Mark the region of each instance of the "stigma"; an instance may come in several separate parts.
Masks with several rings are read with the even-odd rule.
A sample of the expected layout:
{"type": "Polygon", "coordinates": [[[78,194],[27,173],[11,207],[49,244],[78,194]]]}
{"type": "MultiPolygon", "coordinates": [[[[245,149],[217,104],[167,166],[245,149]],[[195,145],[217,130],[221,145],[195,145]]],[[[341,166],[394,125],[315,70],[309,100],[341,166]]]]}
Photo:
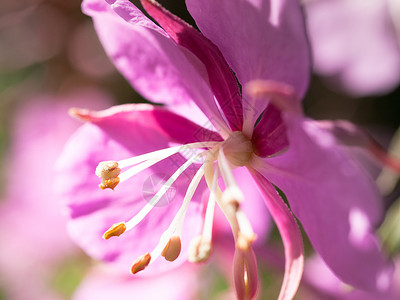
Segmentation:
{"type": "Polygon", "coordinates": [[[135,274],[150,265],[160,256],[171,262],[176,260],[181,255],[181,237],[184,221],[189,204],[200,182],[204,178],[210,191],[210,195],[207,204],[201,233],[192,240],[189,247],[188,260],[194,263],[202,263],[207,261],[212,253],[212,233],[215,205],[219,206],[223,212],[230,225],[235,242],[236,248],[240,253],[247,253],[252,251],[252,245],[256,237],[249,221],[241,208],[241,204],[245,198],[234,177],[233,170],[238,167],[247,166],[253,154],[253,146],[251,140],[238,130],[230,133],[224,141],[219,142],[211,141],[192,143],[159,150],[119,161],[105,161],[100,163],[96,169],[96,175],[101,178],[100,189],[113,189],[140,172],[163,160],[179,154],[186,159],[143,207],[140,211],[129,220],[123,220],[113,225],[104,233],[103,238],[107,239],[119,236],[135,227],[144,219],[177,179],[191,166],[195,164],[197,171],[190,181],[181,205],[169,226],[160,237],[159,242],[152,251],[147,253],[136,259],[131,268],[131,273],[135,274]],[[220,186],[221,180],[224,184],[224,190],[220,186]]]}

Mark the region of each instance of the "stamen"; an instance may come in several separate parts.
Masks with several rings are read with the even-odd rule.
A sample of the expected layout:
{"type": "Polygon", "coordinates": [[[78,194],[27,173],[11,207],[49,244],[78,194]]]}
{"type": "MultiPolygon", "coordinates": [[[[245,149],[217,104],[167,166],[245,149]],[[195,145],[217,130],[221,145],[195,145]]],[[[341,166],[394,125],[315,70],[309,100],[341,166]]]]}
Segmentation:
{"type": "Polygon", "coordinates": [[[218,157],[218,165],[221,171],[221,174],[223,178],[227,188],[237,186],[233,175],[232,170],[226,157],[223,149],[220,149],[218,157]]]}
{"type": "Polygon", "coordinates": [[[127,230],[134,228],[151,210],[158,202],[163,196],[166,192],[181,174],[198,158],[206,152],[204,152],[194,156],[184,163],[166,182],[154,196],[142,209],[139,213],[126,223],[127,230]]]}
{"type": "Polygon", "coordinates": [[[131,273],[134,274],[138,273],[140,271],[144,270],[149,264],[151,260],[151,256],[148,252],[140,257],[132,264],[131,269],[131,273]]]}
{"type": "Polygon", "coordinates": [[[199,142],[178,146],[168,148],[155,151],[137,156],[130,158],[118,161],[119,168],[123,168],[137,164],[147,160],[157,159],[161,157],[167,158],[167,157],[171,156],[176,153],[185,151],[189,149],[206,148],[211,148],[222,142],[215,142],[212,141],[208,142],[199,142]]]}
{"type": "Polygon", "coordinates": [[[188,261],[195,263],[203,262],[207,261],[211,253],[212,247],[212,230],[214,215],[216,200],[217,194],[216,196],[218,173],[218,168],[215,169],[210,192],[210,197],[207,206],[204,223],[203,232],[201,236],[198,236],[192,240],[189,248],[188,261]]]}
{"type": "Polygon", "coordinates": [[[256,237],[257,236],[253,233],[252,235],[247,235],[239,231],[238,238],[236,243],[236,247],[242,251],[249,251],[253,242],[255,241],[256,237]]]}
{"type": "Polygon", "coordinates": [[[189,262],[195,263],[206,262],[210,256],[212,248],[211,243],[211,241],[204,240],[202,236],[196,236],[191,242],[189,248],[188,258],[189,262]]]}
{"type": "MultiPolygon", "coordinates": [[[[221,209],[229,223],[232,230],[233,235],[236,241],[239,228],[234,212],[236,210],[232,210],[230,206],[225,203],[222,199],[222,194],[221,190],[217,184],[215,190],[216,197],[216,201],[218,205],[221,209]]],[[[207,155],[205,165],[204,163],[205,169],[205,178],[208,186],[210,190],[213,190],[212,186],[212,182],[214,178],[213,166],[213,162],[216,154],[210,151],[207,155]]]]}
{"type": "Polygon", "coordinates": [[[165,246],[167,244],[174,232],[178,235],[180,235],[182,230],[184,220],[188,206],[200,181],[203,176],[204,172],[204,164],[198,170],[190,183],[181,206],[168,228],[162,235],[158,244],[152,252],[151,255],[154,258],[153,261],[162,253],[165,246]]]}
{"type": "Polygon", "coordinates": [[[223,193],[222,198],[223,203],[227,204],[227,209],[229,209],[231,215],[233,215],[238,225],[239,229],[237,233],[237,238],[236,243],[238,248],[247,251],[253,242],[256,238],[250,223],[248,219],[240,207],[240,203],[243,201],[244,197],[243,193],[237,185],[235,180],[231,169],[224,153],[223,148],[219,152],[218,160],[218,164],[220,168],[224,181],[227,187],[223,193]]]}
{"type": "Polygon", "coordinates": [[[113,161],[106,161],[99,163],[99,164],[96,168],[95,174],[102,179],[101,184],[98,186],[103,190],[107,188],[113,189],[117,186],[120,181],[118,177],[121,171],[119,167],[117,162],[113,161]]]}
{"type": "Polygon", "coordinates": [[[99,186],[103,190],[107,188],[114,189],[118,184],[123,182],[140,172],[165,159],[177,153],[192,149],[214,147],[222,142],[198,142],[159,150],[116,162],[117,161],[108,161],[100,162],[96,169],[96,175],[103,180],[99,186]],[[127,170],[121,173],[121,169],[133,165],[137,165],[127,170]]]}
{"type": "Polygon", "coordinates": [[[126,226],[124,222],[120,222],[120,223],[113,224],[103,235],[103,239],[107,240],[113,236],[119,236],[125,232],[126,230],[126,226]]]}
{"type": "Polygon", "coordinates": [[[236,212],[240,205],[240,204],[243,200],[244,196],[241,190],[241,189],[236,186],[228,186],[224,191],[222,195],[222,202],[226,204],[235,212],[236,212]]]}
{"type": "Polygon", "coordinates": [[[218,168],[216,168],[212,182],[211,190],[210,191],[210,195],[206,211],[203,230],[203,240],[210,241],[211,243],[212,237],[212,231],[215,208],[217,194],[216,196],[217,185],[218,173],[218,168]]]}
{"type": "Polygon", "coordinates": [[[123,182],[129,179],[135,175],[150,167],[159,162],[167,158],[168,157],[162,156],[164,157],[159,157],[156,159],[145,161],[135,166],[134,166],[127,170],[120,174],[120,181],[123,182]]]}
{"type": "Polygon", "coordinates": [[[181,240],[179,236],[180,235],[174,234],[170,239],[161,254],[166,260],[171,262],[177,259],[181,251],[181,240]]]}

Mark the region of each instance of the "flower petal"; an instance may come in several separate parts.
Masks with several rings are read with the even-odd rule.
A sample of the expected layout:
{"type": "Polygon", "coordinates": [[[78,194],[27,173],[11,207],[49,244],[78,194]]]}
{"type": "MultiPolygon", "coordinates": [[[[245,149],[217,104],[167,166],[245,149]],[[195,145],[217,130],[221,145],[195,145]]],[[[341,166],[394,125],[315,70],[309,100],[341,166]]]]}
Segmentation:
{"type": "MultiPolygon", "coordinates": [[[[193,100],[201,110],[212,122],[217,123],[224,129],[224,122],[217,107],[206,76],[206,70],[200,61],[192,54],[179,47],[175,43],[165,32],[146,17],[143,13],[127,0],[108,1],[110,5],[100,0],[86,0],[83,4],[83,11],[92,17],[99,37],[106,51],[115,65],[137,91],[150,101],[164,103],[175,107],[191,105],[193,100]]],[[[193,117],[201,113],[196,107],[191,106],[193,117]]],[[[205,122],[209,121],[205,117],[199,118],[205,122]]]]}
{"type": "Polygon", "coordinates": [[[143,6],[146,10],[166,31],[173,40],[179,45],[189,50],[205,65],[209,79],[211,87],[222,110],[232,130],[241,130],[243,121],[242,101],[238,85],[235,77],[218,48],[214,44],[195,29],[165,9],[153,0],[141,0],[143,6]]]}
{"type": "MultiPolygon", "coordinates": [[[[93,117],[94,123],[87,123],[78,130],[66,146],[57,164],[58,176],[57,190],[63,200],[70,218],[69,229],[73,239],[91,256],[98,259],[114,262],[128,271],[131,264],[136,258],[152,250],[158,242],[161,235],[167,228],[181,204],[187,188],[197,167],[194,165],[182,174],[156,206],[136,227],[120,236],[106,241],[102,239],[102,235],[112,224],[128,220],[135,215],[158,190],[166,180],[185,160],[181,155],[177,154],[145,170],[118,186],[115,190],[100,190],[98,186],[99,180],[93,172],[100,161],[123,159],[168,147],[171,135],[167,135],[164,128],[155,121],[156,117],[151,115],[155,110],[147,109],[151,105],[128,105],[114,108],[114,112],[108,110],[93,117]]],[[[202,181],[189,206],[182,236],[182,252],[177,261],[184,262],[189,242],[201,230],[202,222],[200,196],[206,186],[202,181]]],[[[167,263],[160,259],[148,267],[155,272],[168,267],[167,263]]],[[[179,122],[174,129],[179,130],[179,122]]]]}
{"type": "Polygon", "coordinates": [[[310,287],[312,291],[315,291],[315,298],[311,297],[316,300],[321,298],[326,299],[355,300],[379,300],[383,299],[388,300],[394,300],[399,299],[400,292],[399,287],[399,261],[396,261],[396,273],[394,277],[395,282],[390,290],[384,293],[369,293],[361,290],[351,289],[338,279],[326,265],[324,261],[317,255],[315,255],[306,260],[304,275],[304,283],[310,287]]]}
{"type": "Polygon", "coordinates": [[[288,114],[285,118],[290,145],[289,150],[280,156],[264,159],[262,164],[254,164],[255,168],[286,194],[292,211],[301,222],[314,247],[335,274],[345,282],[361,289],[370,290],[384,290],[389,285],[392,269],[383,256],[372,230],[378,225],[382,212],[379,194],[375,185],[368,175],[351,159],[345,150],[336,144],[336,139],[326,131],[320,128],[317,123],[298,116],[288,114]]]}
{"type": "Polygon", "coordinates": [[[121,119],[127,119],[138,118],[138,114],[140,114],[140,118],[146,119],[153,128],[158,131],[163,133],[172,142],[183,144],[206,141],[222,141],[222,138],[215,132],[202,127],[181,116],[171,112],[162,107],[145,104],[123,104],[125,105],[114,106],[108,109],[101,111],[91,111],[84,109],[71,109],[70,113],[74,116],[82,120],[97,123],[111,122],[116,123],[121,119]]]}
{"type": "Polygon", "coordinates": [[[242,85],[254,79],[266,79],[284,82],[294,87],[300,99],[304,96],[309,80],[310,62],[302,12],[298,1],[288,0],[222,0],[218,1],[210,0],[205,1],[185,0],[189,11],[204,35],[216,44],[233,70],[242,85]]]}
{"type": "Polygon", "coordinates": [[[302,276],[304,260],[303,251],[303,245],[300,231],[294,217],[275,189],[262,174],[251,168],[250,170],[259,187],[264,196],[265,202],[272,216],[276,223],[281,235],[285,250],[285,274],[279,297],[279,300],[288,300],[293,298],[297,291],[302,276]]]}
{"type": "Polygon", "coordinates": [[[270,104],[266,109],[263,114],[259,123],[257,124],[252,137],[252,141],[254,146],[254,150],[256,154],[262,157],[270,156],[280,152],[287,148],[289,144],[286,133],[286,127],[281,116],[281,113],[274,105],[270,104]]]}
{"type": "Polygon", "coordinates": [[[186,264],[173,271],[159,275],[145,278],[141,278],[123,275],[118,272],[104,268],[95,268],[85,278],[76,291],[72,298],[74,300],[85,300],[89,299],[106,300],[113,299],[124,300],[139,299],[154,300],[161,299],[165,300],[188,299],[193,299],[200,288],[198,279],[199,275],[199,267],[190,264],[186,264]]]}

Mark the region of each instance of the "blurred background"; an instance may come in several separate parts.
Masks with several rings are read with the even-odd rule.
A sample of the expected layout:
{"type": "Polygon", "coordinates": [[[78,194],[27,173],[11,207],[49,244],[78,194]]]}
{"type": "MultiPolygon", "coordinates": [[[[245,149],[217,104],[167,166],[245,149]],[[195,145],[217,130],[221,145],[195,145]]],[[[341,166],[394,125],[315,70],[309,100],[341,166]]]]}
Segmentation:
{"type": "MultiPolygon", "coordinates": [[[[69,241],[65,228],[65,222],[56,199],[52,196],[52,166],[70,134],[79,126],[79,122],[70,118],[67,113],[69,107],[85,107],[101,109],[117,103],[145,102],[115,69],[104,52],[95,32],[91,19],[81,13],[80,0],[20,0],[0,2],[0,154],[1,158],[0,191],[0,299],[32,300],[37,299],[70,299],[93,263],[69,241]]],[[[315,61],[311,85],[304,101],[305,114],[315,119],[347,119],[367,129],[384,147],[388,148],[400,124],[400,25],[394,22],[400,20],[399,1],[378,0],[365,5],[367,1],[309,0],[303,2],[315,61]]],[[[385,205],[389,212],[380,233],[392,256],[400,249],[400,230],[399,187],[396,177],[386,172],[379,180],[385,195],[385,205]]],[[[260,299],[272,299],[278,295],[282,276],[274,267],[267,263],[260,268],[263,284],[260,299]]],[[[203,299],[216,295],[221,299],[230,285],[219,270],[204,270],[213,273],[216,279],[203,299]]],[[[195,27],[194,21],[186,10],[183,0],[165,0],[159,2],[195,27]]],[[[313,288],[299,293],[299,299],[332,299],[324,296],[311,296],[313,288]]],[[[270,242],[280,248],[279,234],[273,230],[270,242]]],[[[378,176],[380,169],[373,168],[374,176],[378,176]]]]}

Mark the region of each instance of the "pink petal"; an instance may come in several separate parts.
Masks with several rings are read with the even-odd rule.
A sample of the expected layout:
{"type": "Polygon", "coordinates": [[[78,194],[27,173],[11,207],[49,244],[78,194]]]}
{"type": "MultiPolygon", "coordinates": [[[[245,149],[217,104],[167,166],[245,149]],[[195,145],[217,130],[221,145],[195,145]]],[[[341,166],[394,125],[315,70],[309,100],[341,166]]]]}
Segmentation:
{"type": "Polygon", "coordinates": [[[117,68],[123,74],[136,90],[149,100],[155,102],[160,102],[171,105],[172,109],[179,106],[191,106],[193,117],[207,123],[208,119],[204,118],[203,113],[221,126],[225,125],[216,104],[205,74],[206,70],[202,64],[195,56],[179,47],[175,43],[163,30],[152,22],[128,0],[107,1],[112,5],[105,4],[102,0],[88,0],[83,3],[83,11],[93,18],[98,35],[106,51],[117,68]],[[201,110],[190,104],[194,101],[201,110]]]}
{"type": "Polygon", "coordinates": [[[252,138],[255,153],[262,157],[270,156],[280,152],[287,148],[289,144],[286,133],[286,127],[281,116],[281,113],[274,105],[270,104],[266,109],[263,114],[259,123],[256,126],[252,138]]]}
{"type": "Polygon", "coordinates": [[[101,111],[92,111],[84,109],[71,109],[69,113],[82,120],[97,123],[107,122],[118,123],[120,119],[125,119],[129,120],[133,118],[137,118],[138,114],[151,125],[154,129],[163,133],[172,142],[183,144],[205,141],[222,141],[222,138],[215,132],[202,127],[181,116],[171,112],[164,108],[159,106],[155,106],[147,104],[123,104],[125,105],[114,106],[108,109],[101,111]]]}
{"type": "Polygon", "coordinates": [[[115,299],[122,300],[142,299],[151,300],[156,300],[160,299],[167,300],[193,299],[200,288],[198,277],[199,277],[199,267],[191,264],[186,264],[175,270],[163,274],[145,278],[127,276],[109,269],[101,268],[93,269],[86,277],[73,295],[72,300],[86,300],[90,299],[105,300],[115,299]]]}
{"type": "Polygon", "coordinates": [[[386,93],[395,88],[400,80],[400,52],[391,20],[387,1],[375,0],[366,1],[362,0],[321,0],[317,1],[306,1],[307,20],[310,34],[310,39],[313,51],[314,67],[317,72],[330,78],[332,84],[355,96],[386,93]]]}
{"type": "Polygon", "coordinates": [[[394,300],[399,299],[400,293],[399,284],[400,282],[399,271],[397,267],[396,270],[395,281],[391,290],[384,293],[368,293],[364,291],[351,289],[342,282],[332,272],[326,265],[324,261],[317,255],[307,259],[304,272],[304,283],[311,287],[312,289],[317,291],[318,299],[322,296],[329,299],[352,300],[379,300],[383,299],[388,300],[394,300]]]}
{"type": "Polygon", "coordinates": [[[246,101],[244,101],[245,120],[243,128],[243,132],[249,136],[252,136],[253,143],[257,144],[256,154],[263,156],[271,155],[285,148],[286,140],[284,127],[281,127],[275,122],[282,123],[279,111],[298,114],[302,114],[302,108],[295,91],[293,87],[284,83],[271,80],[256,79],[244,84],[243,91],[246,101]],[[261,114],[264,113],[269,105],[273,105],[275,108],[269,108],[269,113],[274,113],[271,116],[265,115],[260,119],[261,114]],[[268,135],[272,133],[275,137],[268,135]],[[273,130],[277,130],[276,134],[273,130]],[[273,127],[278,126],[277,129],[273,127]]]}
{"type": "Polygon", "coordinates": [[[279,297],[279,300],[288,300],[293,298],[297,291],[302,276],[304,259],[303,254],[303,245],[300,231],[294,217],[273,186],[268,181],[265,177],[255,170],[250,170],[264,196],[265,202],[280,232],[285,250],[285,274],[279,297]]]}
{"type": "Polygon", "coordinates": [[[166,31],[173,40],[179,45],[189,50],[205,65],[210,82],[211,87],[222,110],[228,122],[233,130],[241,130],[243,121],[242,103],[240,92],[235,77],[218,48],[214,44],[195,29],[182,20],[170,13],[154,1],[142,0],[142,4],[147,11],[166,31]]]}
{"type": "Polygon", "coordinates": [[[373,231],[379,222],[382,214],[381,199],[373,181],[349,156],[345,150],[336,144],[336,139],[328,132],[320,128],[317,123],[304,119],[299,116],[287,115],[285,118],[290,145],[289,150],[280,156],[263,159],[264,167],[260,164],[256,167],[264,176],[283,191],[287,197],[292,211],[301,222],[314,247],[335,274],[345,282],[357,288],[368,290],[384,290],[389,285],[392,269],[382,254],[376,238],[373,231]]]}
{"type": "Polygon", "coordinates": [[[205,1],[185,0],[189,11],[204,35],[216,44],[233,70],[242,85],[254,79],[266,79],[284,82],[294,87],[300,99],[304,96],[309,80],[309,71],[310,65],[308,49],[303,17],[298,1],[286,0],[222,0],[218,1],[210,0],[205,1]]]}
{"type": "MultiPolygon", "coordinates": [[[[115,191],[109,190],[102,191],[98,188],[99,180],[94,172],[98,162],[106,160],[118,160],[169,147],[170,137],[165,131],[166,128],[157,123],[153,114],[157,109],[150,109],[151,105],[126,105],[90,115],[94,123],[87,123],[79,129],[66,146],[58,162],[58,191],[67,207],[70,219],[69,230],[73,238],[88,254],[97,259],[114,262],[128,272],[132,262],[145,253],[153,250],[162,234],[170,223],[181,203],[192,176],[198,167],[194,166],[179,177],[170,191],[136,228],[120,236],[106,241],[102,239],[102,235],[112,224],[130,220],[149,200],[149,193],[158,191],[157,181],[168,178],[185,161],[181,155],[175,155],[138,174],[132,178],[116,187],[115,191]]],[[[200,197],[206,186],[202,181],[189,206],[182,237],[182,252],[177,262],[186,260],[186,251],[191,240],[201,230],[202,222],[200,197]]],[[[178,265],[168,263],[161,258],[148,268],[147,273],[178,265]]],[[[171,124],[175,124],[176,134],[181,126],[186,129],[187,123],[174,123],[173,114],[169,113],[171,124]]]]}

